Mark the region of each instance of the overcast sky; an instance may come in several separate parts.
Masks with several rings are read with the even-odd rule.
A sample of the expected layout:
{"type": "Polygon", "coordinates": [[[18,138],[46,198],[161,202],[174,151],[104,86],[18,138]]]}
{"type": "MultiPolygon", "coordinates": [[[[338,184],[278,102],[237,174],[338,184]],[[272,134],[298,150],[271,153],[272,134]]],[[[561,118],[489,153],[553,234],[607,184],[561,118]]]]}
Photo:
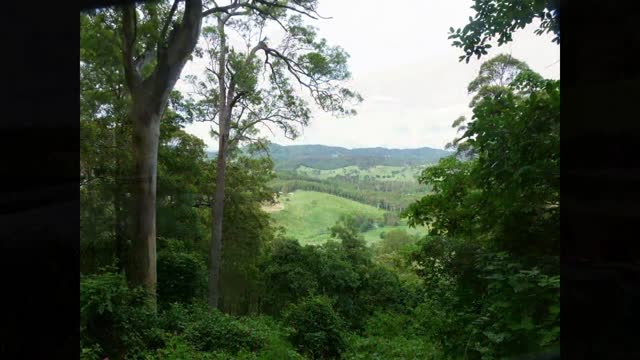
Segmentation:
{"type": "MultiPolygon", "coordinates": [[[[471,98],[466,91],[467,84],[475,77],[482,62],[500,53],[507,53],[529,64],[532,69],[547,78],[559,79],[560,50],[558,45],[551,42],[552,34],[538,36],[533,33],[536,23],[515,33],[513,42],[499,47],[495,43],[488,55],[479,60],[472,58],[468,64],[457,61],[463,50],[451,46],[447,33],[450,26],[455,28],[465,26],[469,16],[473,15],[472,0],[437,1],[433,0],[397,0],[390,2],[359,0],[320,0],[319,13],[332,19],[309,21],[330,44],[342,46],[350,55],[349,67],[352,73],[351,87],[364,97],[364,102],[357,107],[358,114],[353,117],[337,119],[316,109],[310,124],[298,139],[292,142],[277,132],[275,137],[268,130],[264,134],[273,142],[284,145],[293,144],[321,144],[351,148],[368,147],[413,148],[424,147],[442,148],[456,135],[451,123],[459,116],[471,114],[468,104],[471,98]]],[[[186,127],[188,132],[202,138],[210,149],[217,148],[216,142],[209,135],[210,124],[196,123],[186,127]]],[[[185,68],[183,74],[198,73],[202,67],[190,62],[185,68]]],[[[176,88],[185,90],[185,84],[180,82],[176,88]]]]}

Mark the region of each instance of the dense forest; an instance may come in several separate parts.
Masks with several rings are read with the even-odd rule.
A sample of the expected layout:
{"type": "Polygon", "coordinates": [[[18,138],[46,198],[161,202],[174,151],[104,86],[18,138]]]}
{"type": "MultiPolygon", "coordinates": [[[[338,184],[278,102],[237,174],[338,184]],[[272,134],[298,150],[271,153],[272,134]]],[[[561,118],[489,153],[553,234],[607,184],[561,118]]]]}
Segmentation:
{"type": "MultiPolygon", "coordinates": [[[[258,125],[271,126],[294,139],[311,118],[310,101],[322,111],[337,116],[352,116],[362,97],[349,86],[348,52],[319,36],[310,21],[320,18],[315,0],[236,0],[223,4],[198,0],[148,2],[94,10],[80,14],[80,124],[81,164],[80,359],[500,359],[558,351],[560,327],[559,286],[559,173],[560,81],[542,78],[524,62],[506,54],[491,54],[469,85],[471,118],[460,117],[452,123],[460,135],[451,141],[448,151],[425,148],[414,151],[367,149],[363,152],[329,147],[305,150],[271,145],[259,134],[258,125]],[[370,218],[341,216],[321,245],[303,245],[305,239],[293,238],[277,226],[263,205],[278,202],[279,193],[314,189],[387,210],[384,221],[428,227],[428,234],[417,236],[398,229],[380,234],[380,241],[369,245],[361,234],[372,226],[370,218]],[[424,166],[416,182],[345,175],[322,179],[295,171],[300,166],[323,170],[354,166],[424,166]],[[184,131],[187,124],[207,120],[219,150],[211,157],[203,140],[184,131]],[[186,63],[199,59],[208,64],[202,75],[185,77],[195,91],[182,93],[175,88],[186,63]],[[262,35],[267,24],[281,30],[280,44],[262,35]],[[232,36],[248,46],[234,46],[232,36]]],[[[462,29],[449,28],[452,45],[462,50],[461,61],[488,56],[493,38],[501,45],[511,41],[511,33],[535,20],[540,22],[537,33],[553,32],[559,40],[559,10],[546,2],[473,1],[476,14],[462,29]]]]}

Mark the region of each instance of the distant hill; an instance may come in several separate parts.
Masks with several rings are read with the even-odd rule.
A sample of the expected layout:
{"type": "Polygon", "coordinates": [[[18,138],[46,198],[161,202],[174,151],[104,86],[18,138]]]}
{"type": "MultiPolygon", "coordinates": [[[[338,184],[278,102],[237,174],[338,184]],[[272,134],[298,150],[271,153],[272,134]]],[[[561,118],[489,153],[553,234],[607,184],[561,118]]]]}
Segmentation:
{"type": "MultiPolygon", "coordinates": [[[[330,170],[352,165],[366,168],[377,165],[400,166],[409,166],[435,163],[441,158],[454,154],[450,151],[426,147],[414,149],[391,149],[380,147],[351,149],[321,145],[292,145],[286,146],[275,144],[269,144],[269,153],[274,161],[276,170],[293,170],[302,165],[310,168],[330,170]]],[[[210,158],[214,156],[215,152],[207,152],[210,158]]]]}

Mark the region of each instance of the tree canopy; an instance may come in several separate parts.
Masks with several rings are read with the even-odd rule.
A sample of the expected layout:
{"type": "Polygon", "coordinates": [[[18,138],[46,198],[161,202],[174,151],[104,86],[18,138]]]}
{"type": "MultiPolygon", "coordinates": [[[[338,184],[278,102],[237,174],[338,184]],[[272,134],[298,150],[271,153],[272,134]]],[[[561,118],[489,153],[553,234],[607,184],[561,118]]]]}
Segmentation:
{"type": "Polygon", "coordinates": [[[469,23],[463,27],[455,29],[452,26],[449,30],[449,39],[453,39],[452,45],[461,48],[465,54],[459,57],[460,61],[464,60],[468,63],[471,57],[475,55],[479,59],[482,55],[487,55],[489,50],[492,46],[489,42],[497,38],[498,47],[512,41],[512,35],[517,29],[521,29],[530,24],[535,20],[540,20],[540,26],[534,31],[538,35],[551,32],[555,35],[553,42],[560,44],[560,13],[559,0],[525,0],[521,1],[507,0],[474,0],[474,5],[470,6],[476,12],[475,17],[469,17],[469,23]]]}

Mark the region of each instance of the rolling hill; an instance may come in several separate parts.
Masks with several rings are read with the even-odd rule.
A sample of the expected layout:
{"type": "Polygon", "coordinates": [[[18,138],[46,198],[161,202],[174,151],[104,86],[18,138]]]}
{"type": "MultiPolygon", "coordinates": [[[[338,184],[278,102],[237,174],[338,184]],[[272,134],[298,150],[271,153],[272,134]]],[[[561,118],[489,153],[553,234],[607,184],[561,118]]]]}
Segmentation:
{"type": "MultiPolygon", "coordinates": [[[[340,197],[320,192],[298,190],[290,194],[282,195],[278,204],[264,208],[271,214],[277,225],[283,226],[289,236],[298,240],[303,244],[317,244],[325,242],[330,236],[329,228],[334,225],[341,215],[357,215],[369,217],[376,219],[380,218],[384,215],[384,211],[375,207],[340,197]]],[[[379,240],[381,231],[387,232],[393,229],[403,229],[412,234],[422,234],[427,232],[425,228],[412,229],[405,225],[395,226],[378,226],[362,234],[368,243],[373,243],[379,240]]]]}

